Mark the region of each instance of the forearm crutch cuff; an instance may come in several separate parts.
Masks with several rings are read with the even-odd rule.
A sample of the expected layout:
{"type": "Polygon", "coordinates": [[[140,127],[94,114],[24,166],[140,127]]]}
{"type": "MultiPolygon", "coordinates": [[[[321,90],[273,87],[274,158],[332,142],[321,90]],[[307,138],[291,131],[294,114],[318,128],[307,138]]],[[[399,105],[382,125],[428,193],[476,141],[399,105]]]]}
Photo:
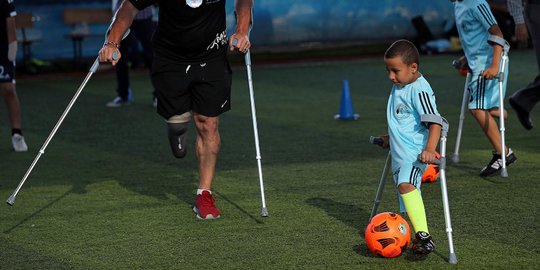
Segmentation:
{"type": "Polygon", "coordinates": [[[488,42],[491,44],[495,44],[500,46],[503,48],[503,52],[506,53],[509,51],[510,47],[509,43],[503,38],[500,37],[495,35],[490,35],[488,38],[488,42]]]}

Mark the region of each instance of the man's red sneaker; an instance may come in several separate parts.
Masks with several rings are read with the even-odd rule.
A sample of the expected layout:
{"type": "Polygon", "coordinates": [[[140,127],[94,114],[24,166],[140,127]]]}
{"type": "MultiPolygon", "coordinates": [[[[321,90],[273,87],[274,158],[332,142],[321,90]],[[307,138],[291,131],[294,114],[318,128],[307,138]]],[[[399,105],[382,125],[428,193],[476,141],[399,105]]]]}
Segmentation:
{"type": "Polygon", "coordinates": [[[212,195],[209,191],[205,190],[201,194],[196,196],[195,206],[193,207],[193,211],[197,214],[197,218],[202,219],[215,219],[220,217],[220,210],[216,206],[212,195]]]}

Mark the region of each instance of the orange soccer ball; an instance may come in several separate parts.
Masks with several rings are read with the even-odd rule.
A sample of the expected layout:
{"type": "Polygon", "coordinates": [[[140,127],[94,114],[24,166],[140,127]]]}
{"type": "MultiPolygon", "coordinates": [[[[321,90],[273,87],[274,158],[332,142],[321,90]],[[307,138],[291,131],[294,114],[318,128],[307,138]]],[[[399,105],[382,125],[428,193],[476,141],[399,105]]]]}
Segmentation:
{"type": "MultiPolygon", "coordinates": [[[[424,173],[422,176],[422,183],[432,183],[436,181],[436,180],[439,176],[440,171],[439,170],[439,165],[431,164],[430,163],[424,172],[424,173]]],[[[440,154],[438,153],[436,153],[436,158],[439,159],[440,159],[440,154]]]]}
{"type": "Polygon", "coordinates": [[[365,240],[368,248],[375,254],[388,258],[393,258],[401,255],[408,247],[411,240],[409,224],[406,221],[401,215],[391,212],[383,212],[373,217],[365,230],[365,240]]]}

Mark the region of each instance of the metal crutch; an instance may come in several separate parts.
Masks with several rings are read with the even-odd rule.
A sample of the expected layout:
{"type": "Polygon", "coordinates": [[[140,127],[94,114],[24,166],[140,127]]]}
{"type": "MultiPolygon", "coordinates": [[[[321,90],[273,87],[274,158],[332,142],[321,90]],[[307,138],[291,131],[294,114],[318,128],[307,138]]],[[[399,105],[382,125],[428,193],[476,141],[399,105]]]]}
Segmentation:
{"type": "Polygon", "coordinates": [[[261,217],[268,217],[268,211],[266,205],[264,189],[263,176],[262,172],[261,157],[259,143],[259,138],[257,124],[255,104],[253,87],[251,67],[251,62],[250,51],[248,50],[245,55],[245,59],[247,71],[249,91],[250,95],[250,101],[251,107],[253,128],[254,136],[256,151],[256,156],[258,167],[259,178],[261,197],[262,204],[261,213],[261,217]]]}
{"type": "Polygon", "coordinates": [[[445,221],[446,230],[448,239],[449,251],[449,260],[448,260],[450,264],[457,264],[457,258],[454,249],[452,234],[452,230],[448,197],[447,191],[446,178],[446,148],[447,136],[449,128],[449,124],[447,120],[443,118],[441,131],[440,146],[440,161],[439,168],[441,188],[445,221]]]}
{"type": "MultiPolygon", "coordinates": [[[[260,215],[263,217],[268,217],[268,211],[266,205],[263,177],[259,141],[258,129],[257,125],[256,112],[254,94],[252,77],[251,64],[250,49],[245,53],[245,61],[247,72],[249,92],[250,96],[250,100],[254,138],[256,150],[256,156],[258,167],[259,180],[260,186],[261,198],[261,202],[262,206],[260,215]]],[[[251,19],[248,33],[248,37],[253,25],[253,10],[251,10],[251,19]]],[[[237,38],[232,41],[233,46],[237,44],[237,38]]]]}
{"type": "MultiPolygon", "coordinates": [[[[97,57],[85,78],[76,92],[49,135],[25,174],[20,182],[14,191],[9,197],[6,201],[7,205],[13,206],[15,202],[18,193],[22,187],[35,166],[39,160],[42,154],[44,154],[46,148],[59,128],[62,123],[74,104],[92,75],[96,72],[99,65],[99,57],[97,57]]],[[[129,35],[129,28],[121,39],[123,39],[129,35]]],[[[113,59],[118,59],[117,52],[113,53],[113,59]]],[[[114,17],[113,20],[114,23],[114,17]]]]}
{"type": "MultiPolygon", "coordinates": [[[[374,199],[370,217],[368,223],[369,223],[376,213],[379,205],[382,198],[382,195],[386,181],[388,174],[389,169],[391,165],[391,153],[389,150],[386,160],[385,164],[380,180],[375,199],[374,199]]],[[[373,139],[371,139],[371,140],[373,144],[373,139]]]]}
{"type": "Polygon", "coordinates": [[[510,46],[508,42],[504,39],[498,36],[490,35],[488,41],[502,47],[502,61],[499,67],[499,72],[497,76],[499,87],[499,101],[500,105],[499,109],[500,113],[499,118],[499,124],[501,140],[501,152],[502,166],[500,174],[503,177],[508,177],[508,174],[506,166],[506,157],[505,134],[504,106],[504,96],[505,92],[504,85],[505,74],[504,72],[508,61],[508,53],[510,46]]]}
{"type": "Polygon", "coordinates": [[[469,71],[466,76],[466,81],[464,86],[463,97],[462,101],[460,114],[456,141],[453,157],[453,159],[452,159],[454,163],[458,163],[459,161],[459,149],[460,145],[463,126],[463,124],[465,117],[465,112],[467,108],[468,98],[469,100],[469,94],[468,87],[471,81],[472,75],[469,71]]]}

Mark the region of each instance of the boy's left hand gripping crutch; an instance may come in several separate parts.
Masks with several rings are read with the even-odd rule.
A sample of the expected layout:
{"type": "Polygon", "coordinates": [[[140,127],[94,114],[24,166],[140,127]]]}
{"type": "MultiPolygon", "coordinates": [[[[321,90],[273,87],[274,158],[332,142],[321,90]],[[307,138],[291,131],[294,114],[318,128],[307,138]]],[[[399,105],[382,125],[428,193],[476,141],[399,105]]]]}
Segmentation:
{"type": "Polygon", "coordinates": [[[498,36],[494,35],[489,35],[488,42],[498,45],[502,47],[502,59],[501,63],[499,67],[499,72],[497,76],[499,87],[499,101],[500,105],[499,109],[500,113],[499,120],[499,124],[501,140],[501,155],[502,163],[500,176],[504,177],[508,177],[508,174],[506,166],[506,156],[505,133],[504,105],[505,87],[504,83],[505,77],[505,70],[508,63],[508,54],[510,47],[509,43],[504,39],[498,36]]]}
{"type": "MultiPolygon", "coordinates": [[[[14,191],[11,195],[6,201],[7,205],[13,206],[15,202],[18,193],[22,187],[35,166],[48,145],[57,131],[72,107],[81,93],[87,83],[91,77],[97,70],[99,66],[99,57],[97,57],[90,68],[88,73],[69,103],[56,124],[51,132],[45,141],[43,145],[20,182],[14,191]]],[[[124,35],[122,39],[124,39],[130,33],[129,28],[124,35]]],[[[116,51],[113,55],[113,59],[116,60],[118,57],[116,51]]],[[[112,26],[112,22],[110,28],[112,26]]],[[[107,33],[108,36],[108,30],[107,33]]]]}
{"type": "MultiPolygon", "coordinates": [[[[250,52],[249,48],[245,54],[245,63],[247,71],[248,84],[250,97],[250,101],[252,117],[253,128],[256,151],[256,156],[258,167],[259,181],[260,185],[261,199],[262,206],[260,215],[263,217],[268,217],[268,211],[266,205],[264,187],[263,177],[262,170],[261,157],[259,143],[258,127],[257,126],[256,112],[254,94],[252,77],[250,52]]],[[[253,10],[251,10],[251,18],[249,29],[249,33],[253,26],[253,10]]],[[[233,45],[236,45],[237,39],[233,40],[233,45]]]]}
{"type": "MultiPolygon", "coordinates": [[[[449,128],[449,124],[447,120],[441,117],[441,126],[442,124],[440,143],[440,159],[436,162],[439,166],[439,174],[440,180],[444,214],[445,220],[445,225],[448,239],[449,251],[449,256],[448,260],[450,264],[457,264],[457,258],[454,250],[450,212],[447,190],[446,179],[446,148],[447,136],[449,128]]],[[[377,191],[376,197],[373,203],[370,219],[375,215],[382,196],[383,191],[391,161],[391,154],[389,152],[377,191]]],[[[369,140],[375,144],[379,144],[373,137],[369,140]]]]}

